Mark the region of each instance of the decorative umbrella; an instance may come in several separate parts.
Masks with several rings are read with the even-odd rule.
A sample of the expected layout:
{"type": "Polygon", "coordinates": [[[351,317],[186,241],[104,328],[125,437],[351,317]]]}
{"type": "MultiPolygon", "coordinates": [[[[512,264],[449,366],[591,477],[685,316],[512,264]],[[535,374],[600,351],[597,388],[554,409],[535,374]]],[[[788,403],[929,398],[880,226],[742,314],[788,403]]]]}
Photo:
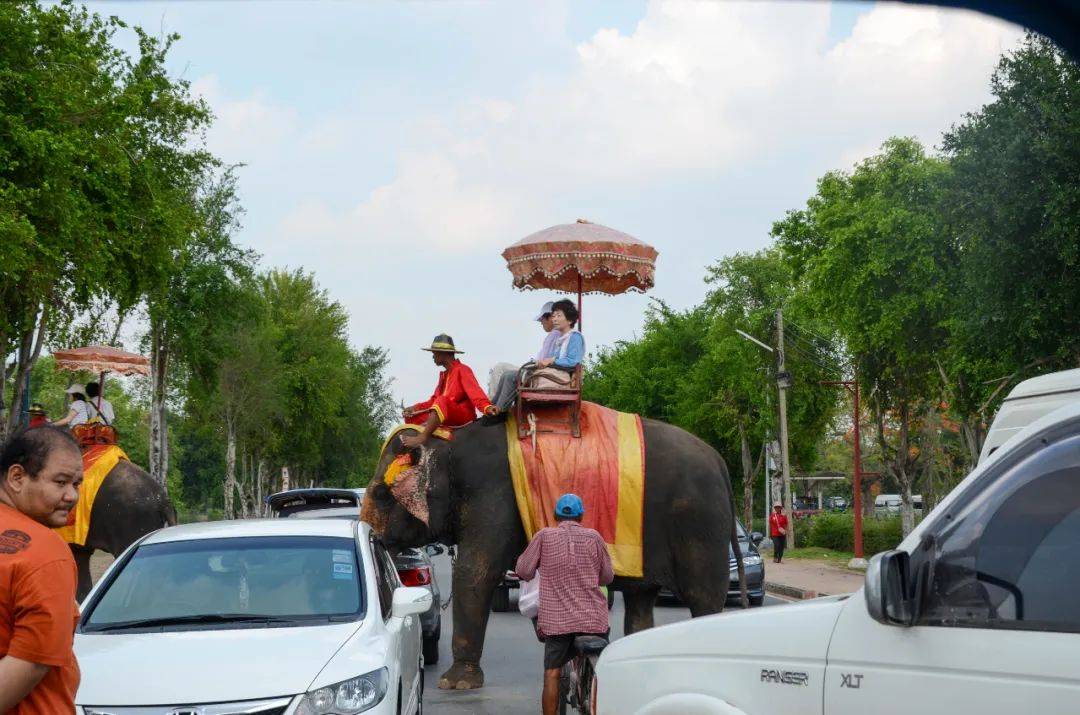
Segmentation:
{"type": "Polygon", "coordinates": [[[621,294],[629,291],[644,292],[654,286],[655,261],[658,253],[654,248],[628,234],[579,218],[576,223],[553,226],[530,235],[506,249],[502,254],[513,276],[513,285],[520,289],[545,289],[578,294],[578,308],[580,314],[583,293],[621,294]]]}
{"type": "Polygon", "coordinates": [[[85,347],[53,352],[57,368],[76,372],[85,370],[100,373],[99,384],[101,388],[98,399],[98,408],[104,391],[105,373],[112,372],[127,376],[134,375],[149,375],[149,361],[146,357],[109,346],[99,345],[93,345],[85,347]]]}
{"type": "Polygon", "coordinates": [[[123,375],[149,375],[149,361],[146,357],[105,345],[93,345],[69,350],[57,351],[53,353],[58,368],[72,371],[113,372],[123,375]]]}

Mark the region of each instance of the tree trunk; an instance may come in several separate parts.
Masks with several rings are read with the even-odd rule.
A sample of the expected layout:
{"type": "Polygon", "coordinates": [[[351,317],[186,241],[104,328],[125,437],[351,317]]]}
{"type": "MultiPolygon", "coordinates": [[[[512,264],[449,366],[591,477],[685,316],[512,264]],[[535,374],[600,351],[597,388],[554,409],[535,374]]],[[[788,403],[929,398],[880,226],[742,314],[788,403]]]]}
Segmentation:
{"type": "Polygon", "coordinates": [[[256,483],[257,487],[256,494],[257,499],[256,503],[257,511],[257,515],[260,517],[266,516],[264,504],[264,487],[267,470],[266,460],[260,457],[258,461],[256,476],[256,483]]]}
{"type": "Polygon", "coordinates": [[[962,421],[960,425],[960,436],[965,448],[968,459],[965,466],[965,472],[969,472],[977,463],[985,438],[985,433],[979,416],[973,416],[962,421]]]}
{"type": "Polygon", "coordinates": [[[235,514],[234,500],[236,492],[236,434],[234,420],[227,417],[226,422],[227,436],[226,469],[224,488],[224,510],[226,519],[235,519],[235,514]]]}
{"type": "Polygon", "coordinates": [[[741,448],[741,458],[743,473],[743,524],[748,531],[752,531],[754,466],[747,434],[743,423],[740,419],[738,426],[741,448]]]}
{"type": "Polygon", "coordinates": [[[901,518],[902,536],[905,537],[911,532],[914,527],[914,518],[912,492],[911,483],[911,479],[901,480],[901,518]]]}
{"type": "Polygon", "coordinates": [[[166,415],[166,404],[169,352],[166,342],[166,330],[162,321],[152,319],[151,332],[151,400],[150,415],[149,472],[152,478],[167,491],[168,455],[168,441],[166,415]]]}
{"type": "Polygon", "coordinates": [[[44,304],[37,318],[37,324],[22,335],[17,353],[17,360],[14,373],[11,408],[8,412],[5,435],[13,433],[19,426],[23,420],[22,404],[26,390],[27,379],[42,350],[49,315],[48,306],[44,304]]]}

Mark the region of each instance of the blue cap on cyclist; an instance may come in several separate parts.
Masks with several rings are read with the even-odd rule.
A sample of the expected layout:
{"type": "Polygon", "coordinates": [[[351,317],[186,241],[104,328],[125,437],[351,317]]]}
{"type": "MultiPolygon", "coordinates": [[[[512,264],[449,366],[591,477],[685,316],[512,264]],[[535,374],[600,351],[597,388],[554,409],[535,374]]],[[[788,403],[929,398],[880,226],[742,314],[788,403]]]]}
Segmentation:
{"type": "Polygon", "coordinates": [[[568,493],[561,496],[556,503],[554,511],[556,519],[580,519],[584,513],[584,507],[581,499],[576,494],[568,493]]]}

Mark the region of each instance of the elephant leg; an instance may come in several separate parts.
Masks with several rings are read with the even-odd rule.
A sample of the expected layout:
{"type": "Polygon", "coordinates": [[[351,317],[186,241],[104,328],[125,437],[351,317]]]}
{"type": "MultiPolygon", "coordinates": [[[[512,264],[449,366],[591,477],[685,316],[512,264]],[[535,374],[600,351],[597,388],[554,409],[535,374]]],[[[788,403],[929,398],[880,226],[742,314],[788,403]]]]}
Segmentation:
{"type": "Polygon", "coordinates": [[[692,539],[688,536],[683,542],[675,562],[675,576],[679,597],[690,610],[692,618],[721,612],[726,602],[729,583],[728,552],[727,540],[714,542],[710,539],[699,537],[692,539]],[[722,564],[718,562],[717,554],[723,554],[722,564]]]}
{"type": "Polygon", "coordinates": [[[81,603],[92,588],[92,578],[90,568],[90,559],[95,550],[92,547],[80,546],[73,544],[69,544],[76,563],[78,576],[76,600],[81,603]]]}
{"type": "Polygon", "coordinates": [[[654,586],[644,587],[623,589],[623,596],[625,612],[624,621],[624,636],[653,627],[654,623],[653,611],[659,588],[654,586]]]}
{"type": "Polygon", "coordinates": [[[505,570],[502,563],[494,563],[490,553],[481,548],[471,548],[462,546],[453,571],[453,626],[452,651],[454,661],[451,667],[440,676],[439,688],[459,690],[481,688],[484,683],[484,674],[479,664],[483,648],[494,588],[505,570]]]}

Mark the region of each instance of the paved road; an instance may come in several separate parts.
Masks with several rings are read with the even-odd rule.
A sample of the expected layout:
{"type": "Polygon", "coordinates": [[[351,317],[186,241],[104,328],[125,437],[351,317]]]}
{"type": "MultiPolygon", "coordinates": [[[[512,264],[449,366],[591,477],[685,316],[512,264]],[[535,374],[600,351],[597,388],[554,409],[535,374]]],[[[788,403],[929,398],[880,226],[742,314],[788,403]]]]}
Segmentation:
{"type": "MultiPolygon", "coordinates": [[[[539,711],[539,697],[541,686],[542,646],[536,639],[531,623],[516,612],[491,614],[482,662],[486,683],[484,688],[474,691],[443,691],[436,688],[439,675],[451,664],[450,643],[452,631],[452,607],[444,611],[439,664],[426,667],[425,708],[435,715],[536,715],[539,711]]],[[[657,626],[690,618],[689,610],[680,606],[660,605],[654,610],[657,626]]],[[[446,556],[436,557],[436,576],[445,600],[451,590],[450,563],[446,556]]],[[[613,640],[622,636],[623,610],[621,596],[617,594],[611,620],[613,640]]],[[[768,595],[764,604],[771,606],[786,603],[768,595]]]]}

